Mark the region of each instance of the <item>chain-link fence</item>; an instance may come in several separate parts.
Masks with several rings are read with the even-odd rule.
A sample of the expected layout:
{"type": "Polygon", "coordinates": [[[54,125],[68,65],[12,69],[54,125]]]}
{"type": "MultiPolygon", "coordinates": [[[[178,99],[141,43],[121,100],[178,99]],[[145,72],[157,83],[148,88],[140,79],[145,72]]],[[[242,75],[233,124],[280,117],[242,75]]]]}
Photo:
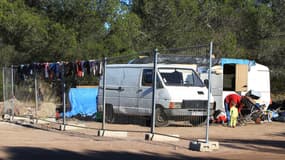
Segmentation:
{"type": "Polygon", "coordinates": [[[209,54],[211,50],[210,45],[203,45],[186,48],[158,50],[116,57],[107,57],[102,60],[94,60],[70,62],[52,63],[35,63],[31,65],[23,65],[3,68],[3,88],[4,108],[3,112],[11,116],[28,117],[36,120],[36,123],[53,122],[65,127],[72,126],[91,129],[90,132],[102,130],[137,132],[159,134],[170,136],[177,136],[183,139],[189,140],[203,138],[207,135],[207,120],[214,110],[213,101],[205,84],[201,79],[198,72],[208,72],[200,69],[209,68],[210,63],[209,54]]]}
{"type": "Polygon", "coordinates": [[[2,71],[3,75],[3,94],[3,105],[2,114],[1,114],[3,118],[8,119],[13,118],[12,115],[14,115],[14,99],[13,86],[12,81],[13,83],[13,69],[9,67],[10,68],[4,67],[2,71]]]}
{"type": "Polygon", "coordinates": [[[89,133],[97,133],[101,126],[102,119],[102,115],[97,112],[97,97],[99,80],[102,73],[102,60],[83,60],[79,61],[71,62],[68,64],[64,65],[64,78],[62,83],[65,87],[64,92],[65,102],[62,102],[66,107],[63,106],[61,112],[60,110],[62,122],[64,126],[82,128],[89,129],[89,133]]]}
{"type": "Polygon", "coordinates": [[[24,118],[32,123],[63,129],[67,126],[71,126],[97,128],[97,130],[101,127],[100,122],[93,124],[90,123],[83,125],[77,122],[90,121],[95,122],[95,120],[100,121],[100,115],[96,115],[96,105],[97,87],[101,73],[102,64],[101,61],[88,60],[86,61],[43,63],[23,64],[18,66],[4,67],[3,70],[3,100],[4,98],[2,113],[4,119],[9,119],[15,121],[24,120],[24,118]]]}
{"type": "Polygon", "coordinates": [[[159,52],[155,51],[146,55],[139,55],[139,58],[134,59],[126,63],[117,64],[117,61],[127,61],[128,56],[107,58],[105,62],[106,65],[103,76],[101,78],[98,96],[98,111],[103,113],[103,123],[102,128],[106,130],[114,130],[137,131],[148,132],[171,136],[178,136],[185,139],[197,139],[206,137],[206,127],[208,115],[208,107],[210,104],[210,115],[212,115],[214,108],[214,104],[213,99],[208,96],[208,88],[200,78],[197,72],[201,67],[209,67],[210,63],[209,59],[210,45],[198,46],[180,49],[174,49],[162,50],[159,52]],[[212,100],[208,106],[209,97],[212,100]],[[183,127],[183,131],[178,129],[183,127]]]}
{"type": "Polygon", "coordinates": [[[44,77],[44,65],[36,64],[25,64],[27,65],[22,65],[3,68],[3,88],[4,110],[4,114],[14,117],[14,116],[19,117],[28,118],[32,120],[35,120],[52,118],[52,122],[56,116],[56,110],[61,103],[60,97],[58,93],[58,89],[60,88],[60,83],[57,77],[44,77]],[[12,108],[12,112],[7,113],[7,110],[11,110],[12,108]]]}

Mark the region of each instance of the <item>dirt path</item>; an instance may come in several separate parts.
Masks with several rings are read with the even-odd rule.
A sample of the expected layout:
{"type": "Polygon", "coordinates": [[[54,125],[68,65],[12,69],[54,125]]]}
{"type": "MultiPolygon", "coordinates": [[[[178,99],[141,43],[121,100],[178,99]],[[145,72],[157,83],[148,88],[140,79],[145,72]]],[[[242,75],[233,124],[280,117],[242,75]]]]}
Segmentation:
{"type": "MultiPolygon", "coordinates": [[[[77,132],[46,131],[17,125],[0,121],[0,160],[15,160],[19,159],[24,160],[28,159],[53,160],[61,160],[66,159],[70,160],[107,159],[134,159],[138,160],[143,159],[189,159],[193,158],[200,159],[279,159],[285,160],[285,123],[278,123],[276,122],[258,125],[249,125],[232,129],[221,126],[210,126],[210,136],[211,140],[217,140],[220,144],[220,149],[212,152],[199,152],[188,150],[189,141],[182,140],[176,143],[144,141],[140,134],[132,134],[132,137],[122,139],[103,137],[98,137],[92,134],[82,135],[77,132]]],[[[176,130],[180,133],[183,133],[191,127],[168,127],[160,129],[165,132],[176,130]]],[[[82,133],[88,132],[81,130],[82,133]]]]}

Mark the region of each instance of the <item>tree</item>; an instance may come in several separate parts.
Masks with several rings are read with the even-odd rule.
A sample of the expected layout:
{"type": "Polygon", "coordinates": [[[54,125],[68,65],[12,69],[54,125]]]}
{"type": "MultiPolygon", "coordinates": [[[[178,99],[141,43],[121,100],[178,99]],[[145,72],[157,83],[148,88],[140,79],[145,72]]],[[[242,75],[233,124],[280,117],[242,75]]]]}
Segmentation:
{"type": "Polygon", "coordinates": [[[228,0],[224,1],[214,0],[193,1],[185,0],[179,0],[175,1],[171,0],[160,1],[140,0],[133,0],[133,12],[137,14],[142,19],[143,31],[149,38],[150,42],[149,46],[159,46],[169,48],[183,47],[195,44],[207,43],[212,39],[216,45],[215,48],[215,53],[222,57],[222,56],[233,57],[239,56],[245,58],[254,58],[256,54],[240,54],[242,53],[255,51],[259,45],[259,40],[270,36],[272,32],[272,12],[270,7],[262,3],[258,3],[254,0],[244,1],[240,1],[228,0]]]}
{"type": "Polygon", "coordinates": [[[133,0],[133,6],[132,11],[138,15],[142,20],[143,27],[142,30],[143,34],[147,40],[145,45],[150,48],[157,47],[165,48],[184,47],[192,44],[198,41],[196,34],[203,33],[197,28],[195,28],[195,19],[198,13],[197,6],[197,2],[184,0],[180,1],[176,0],[175,1],[169,0],[154,1],[148,0],[133,0]]]}
{"type": "Polygon", "coordinates": [[[2,38],[2,41],[4,44],[13,45],[17,51],[18,55],[16,57],[22,60],[27,60],[17,63],[23,63],[35,61],[42,61],[50,59],[54,59],[54,57],[61,58],[57,56],[62,53],[63,55],[65,50],[76,45],[75,36],[72,32],[72,30],[65,29],[62,25],[53,22],[41,15],[39,15],[30,10],[21,0],[17,0],[12,2],[6,0],[0,1],[0,34],[2,38]],[[45,52],[44,56],[41,54],[45,52]],[[52,53],[50,55],[45,53],[52,53]],[[29,55],[29,57],[25,56],[29,55]]]}

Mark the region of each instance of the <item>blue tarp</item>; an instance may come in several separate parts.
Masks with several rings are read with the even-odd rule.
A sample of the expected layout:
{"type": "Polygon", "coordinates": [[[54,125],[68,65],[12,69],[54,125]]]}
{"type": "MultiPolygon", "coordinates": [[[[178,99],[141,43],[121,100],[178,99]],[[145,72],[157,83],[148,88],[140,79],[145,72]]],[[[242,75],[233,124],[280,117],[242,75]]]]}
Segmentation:
{"type": "Polygon", "coordinates": [[[221,65],[223,66],[225,64],[246,64],[250,66],[251,66],[255,65],[255,61],[251,60],[243,59],[226,58],[221,58],[221,65]]]}
{"type": "Polygon", "coordinates": [[[98,89],[99,88],[71,88],[69,92],[69,101],[71,105],[71,111],[66,113],[66,116],[69,117],[80,114],[80,115],[87,116],[91,116],[97,112],[97,105],[96,100],[98,89]]]}

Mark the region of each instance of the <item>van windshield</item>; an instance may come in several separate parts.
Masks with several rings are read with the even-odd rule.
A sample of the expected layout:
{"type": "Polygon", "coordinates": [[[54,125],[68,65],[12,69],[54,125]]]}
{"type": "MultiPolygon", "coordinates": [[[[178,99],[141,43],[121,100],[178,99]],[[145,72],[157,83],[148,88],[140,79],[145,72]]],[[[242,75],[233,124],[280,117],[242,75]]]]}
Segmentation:
{"type": "Polygon", "coordinates": [[[190,69],[172,68],[159,68],[158,70],[164,84],[168,86],[194,86],[203,87],[204,85],[202,81],[199,77],[195,72],[194,70],[190,69]]]}

